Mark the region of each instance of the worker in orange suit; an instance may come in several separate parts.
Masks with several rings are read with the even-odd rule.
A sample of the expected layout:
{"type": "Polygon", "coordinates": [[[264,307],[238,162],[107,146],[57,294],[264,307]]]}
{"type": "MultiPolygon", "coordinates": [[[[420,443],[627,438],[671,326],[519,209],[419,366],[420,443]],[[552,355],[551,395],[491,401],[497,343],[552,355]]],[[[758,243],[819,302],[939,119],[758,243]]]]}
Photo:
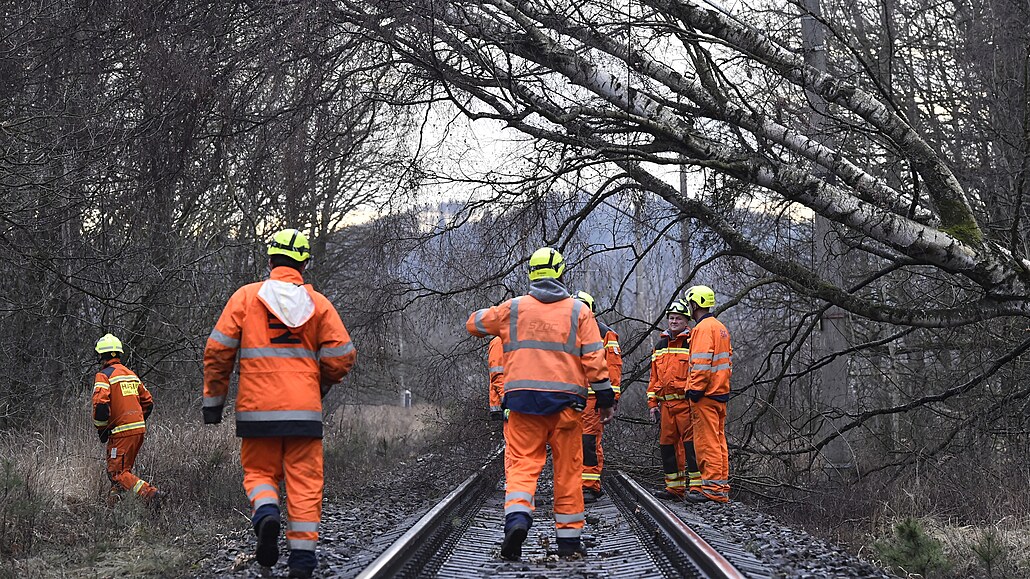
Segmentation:
{"type": "MultiPolygon", "coordinates": [[[[591,389],[588,395],[587,404],[582,415],[583,421],[583,470],[582,481],[584,500],[587,504],[596,502],[602,494],[601,477],[604,461],[602,442],[604,426],[599,419],[599,414],[596,410],[597,398],[591,389]]],[[[623,363],[617,333],[611,328],[595,317],[598,325],[604,347],[605,357],[616,405],[621,395],[621,377],[623,363]]],[[[581,291],[575,295],[578,299],[587,305],[596,316],[595,300],[589,293],[581,291]]]]}
{"type": "Polygon", "coordinates": [[[543,469],[550,445],[554,474],[554,511],[558,556],[578,557],[584,554],[581,538],[585,517],[581,480],[582,472],[582,422],[580,414],[587,402],[588,386],[595,393],[600,421],[605,424],[611,420],[614,399],[598,327],[588,307],[572,297],[560,280],[566,266],[559,251],[545,247],[534,252],[529,261],[530,288],[528,294],[511,299],[499,305],[474,312],[467,321],[466,328],[473,335],[481,337],[491,335],[501,337],[505,359],[504,406],[510,411],[505,433],[505,533],[500,555],[506,560],[519,560],[531,523],[538,477],[543,469]]]}
{"type": "Polygon", "coordinates": [[[688,486],[700,486],[701,478],[695,457],[690,407],[685,391],[688,380],[689,346],[688,305],[680,300],[675,300],[666,310],[668,327],[661,334],[652,354],[647,399],[651,419],[660,423],[659,445],[665,479],[665,488],[656,493],[657,497],[665,499],[679,499],[684,497],[688,486]]]}
{"type": "Polygon", "coordinates": [[[503,345],[502,340],[498,337],[494,337],[490,342],[488,348],[489,401],[489,415],[491,420],[498,421],[503,420],[504,414],[502,403],[504,388],[504,368],[503,345]]]}
{"type": "Polygon", "coordinates": [[[709,286],[697,285],[688,289],[685,298],[695,324],[690,336],[690,371],[686,393],[691,402],[694,441],[701,478],[700,493],[691,493],[687,500],[694,503],[708,501],[729,502],[729,469],[728,448],[725,433],[726,407],[729,398],[732,367],[732,348],[728,330],[710,311],[715,305],[715,293],[709,286]]]}
{"type": "Polygon", "coordinates": [[[98,340],[95,347],[102,369],[95,374],[92,398],[92,414],[101,442],[106,443],[107,474],[112,483],[108,504],[114,504],[122,490],[130,491],[150,503],[155,503],[162,498],[164,493],[131,472],[143,443],[146,431],[146,422],[154,408],[153,397],[137,375],[120,362],[124,349],[121,341],[109,332],[98,340]]]}
{"type": "Polygon", "coordinates": [[[310,577],[317,565],[316,550],[323,492],[322,398],[352,369],[357,355],[348,333],[332,303],[303,280],[302,274],[311,255],[308,239],[294,228],[276,232],[268,247],[270,278],[240,287],[228,301],[208,339],[204,356],[204,384],[203,417],[206,424],[220,423],[235,362],[239,355],[239,379],[235,405],[236,435],[241,438],[241,457],[244,489],[252,505],[252,523],[257,537],[256,558],[260,565],[271,568],[279,558],[278,540],[281,526],[279,506],[280,483],[285,482],[288,523],[285,534],[290,551],[288,561],[290,577],[310,577]]]}

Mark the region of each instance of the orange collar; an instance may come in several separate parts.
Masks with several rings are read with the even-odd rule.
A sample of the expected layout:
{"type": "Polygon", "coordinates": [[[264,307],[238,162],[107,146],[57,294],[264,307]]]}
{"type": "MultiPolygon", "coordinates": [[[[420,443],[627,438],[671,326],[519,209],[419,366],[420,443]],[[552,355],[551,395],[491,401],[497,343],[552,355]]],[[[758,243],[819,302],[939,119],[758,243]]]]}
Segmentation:
{"type": "Polygon", "coordinates": [[[272,268],[269,279],[282,281],[299,285],[304,285],[303,275],[297,270],[291,267],[283,266],[272,268]]]}

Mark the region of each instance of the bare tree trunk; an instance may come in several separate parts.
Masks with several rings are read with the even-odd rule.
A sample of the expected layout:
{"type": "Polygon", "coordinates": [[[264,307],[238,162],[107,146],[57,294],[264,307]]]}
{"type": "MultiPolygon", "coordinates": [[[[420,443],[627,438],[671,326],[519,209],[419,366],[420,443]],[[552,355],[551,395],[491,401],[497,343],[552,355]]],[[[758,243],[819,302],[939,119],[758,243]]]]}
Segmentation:
{"type": "MultiPolygon", "coordinates": [[[[854,404],[848,381],[848,366],[846,357],[840,356],[822,367],[817,374],[816,405],[824,414],[819,438],[831,434],[836,428],[835,423],[844,421],[833,418],[852,411],[854,404]]],[[[816,271],[826,280],[838,287],[844,287],[844,277],[841,268],[844,256],[844,247],[840,240],[840,232],[828,219],[815,214],[813,250],[816,271]]],[[[849,321],[844,310],[832,305],[823,315],[813,346],[813,360],[818,361],[846,349],[848,345],[849,321]]],[[[826,72],[826,46],[825,31],[817,20],[821,12],[819,0],[803,0],[806,13],[801,16],[805,63],[818,70],[826,72]]],[[[819,95],[809,90],[808,97],[813,107],[808,121],[816,139],[823,145],[832,145],[827,130],[827,102],[819,95]]],[[[853,463],[853,452],[844,435],[826,446],[823,452],[826,469],[833,470],[849,469],[853,463]]],[[[822,165],[814,165],[813,176],[832,184],[833,176],[822,165]]]]}
{"type": "Polygon", "coordinates": [[[634,235],[633,244],[634,252],[639,261],[635,266],[634,275],[635,286],[634,303],[632,314],[634,318],[648,322],[652,321],[652,313],[653,307],[650,302],[651,288],[650,280],[654,273],[646,266],[646,260],[640,260],[639,257],[644,255],[646,244],[646,235],[644,222],[645,214],[645,193],[639,192],[634,195],[633,202],[633,231],[634,235]]]}

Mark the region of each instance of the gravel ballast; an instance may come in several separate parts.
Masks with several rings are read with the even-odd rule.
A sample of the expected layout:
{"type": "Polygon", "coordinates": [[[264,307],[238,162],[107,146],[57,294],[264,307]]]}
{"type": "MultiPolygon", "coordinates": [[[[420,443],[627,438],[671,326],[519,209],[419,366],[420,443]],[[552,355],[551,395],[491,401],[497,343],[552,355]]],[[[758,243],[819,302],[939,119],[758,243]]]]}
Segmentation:
{"type": "MultiPolygon", "coordinates": [[[[476,464],[456,464],[440,456],[427,455],[420,460],[398,465],[396,469],[338,503],[326,501],[323,506],[323,520],[320,528],[319,567],[316,577],[354,577],[438,500],[475,470],[476,464]]],[[[823,578],[886,579],[895,576],[873,563],[854,556],[840,547],[815,538],[806,532],[788,528],[769,516],[745,504],[732,502],[728,504],[689,505],[678,503],[668,503],[685,521],[698,527],[703,537],[707,528],[739,543],[773,571],[774,576],[788,578],[823,578]]],[[[281,541],[282,556],[278,565],[268,575],[253,559],[255,537],[249,528],[240,528],[218,537],[210,556],[198,563],[192,577],[285,577],[287,573],[285,541],[281,541]]],[[[547,493],[547,484],[541,484],[540,492],[547,493]]]]}

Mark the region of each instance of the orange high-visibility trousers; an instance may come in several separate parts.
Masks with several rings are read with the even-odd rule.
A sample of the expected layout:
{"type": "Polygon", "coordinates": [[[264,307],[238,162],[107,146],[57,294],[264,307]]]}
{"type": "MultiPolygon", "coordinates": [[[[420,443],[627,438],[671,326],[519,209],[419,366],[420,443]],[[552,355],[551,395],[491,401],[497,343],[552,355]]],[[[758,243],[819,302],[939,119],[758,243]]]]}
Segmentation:
{"type": "Polygon", "coordinates": [[[586,407],[582,413],[583,429],[583,462],[582,489],[600,490],[600,480],[604,463],[604,457],[602,445],[602,437],[604,428],[596,408],[596,396],[588,396],[586,407]]]}
{"type": "Polygon", "coordinates": [[[670,493],[681,495],[687,490],[688,481],[686,451],[685,446],[693,446],[693,429],[689,401],[685,399],[664,400],[661,404],[659,443],[663,448],[663,470],[665,475],[666,489],[670,493]],[[672,465],[670,460],[666,457],[670,452],[674,453],[676,460],[676,466],[672,465]]]}
{"type": "Polygon", "coordinates": [[[290,550],[314,551],[317,544],[324,484],[323,471],[323,448],[322,439],[301,437],[271,437],[267,438],[241,438],[241,461],[244,473],[244,488],[255,512],[259,507],[268,504],[279,505],[279,482],[285,480],[288,521],[286,536],[290,550]]]}
{"type": "Polygon", "coordinates": [[[723,502],[729,502],[729,473],[728,450],[725,432],[726,404],[703,396],[700,400],[691,404],[695,451],[702,478],[700,490],[708,499],[723,502]]]}
{"type": "Polygon", "coordinates": [[[125,490],[131,491],[144,498],[149,498],[157,491],[156,487],[141,479],[131,472],[144,440],[144,431],[141,432],[109,437],[107,444],[107,472],[113,486],[119,486],[125,490]]]}
{"type": "Polygon", "coordinates": [[[554,473],[554,513],[557,539],[579,539],[584,525],[585,517],[582,487],[582,420],[579,412],[571,408],[565,408],[561,412],[549,415],[532,415],[511,411],[505,431],[506,444],[505,453],[506,484],[505,515],[521,511],[532,518],[537,481],[547,459],[547,446],[550,446],[554,473]]]}

